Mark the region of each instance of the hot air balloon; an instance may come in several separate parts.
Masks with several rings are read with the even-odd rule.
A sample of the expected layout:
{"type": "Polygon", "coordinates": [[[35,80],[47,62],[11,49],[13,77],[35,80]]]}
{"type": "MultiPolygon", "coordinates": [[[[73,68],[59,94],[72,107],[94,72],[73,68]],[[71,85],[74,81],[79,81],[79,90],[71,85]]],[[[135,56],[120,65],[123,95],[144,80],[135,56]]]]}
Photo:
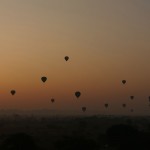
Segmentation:
{"type": "Polygon", "coordinates": [[[134,97],[135,96],[130,96],[130,100],[131,98],[133,101],[134,97]]]}
{"type": "Polygon", "coordinates": [[[134,110],[132,109],[129,111],[134,112],[134,110]]]}
{"type": "Polygon", "coordinates": [[[150,96],[148,97],[149,99],[150,102],[150,96]]]}
{"type": "Polygon", "coordinates": [[[122,104],[122,105],[125,109],[126,105],[126,104],[122,104]]]}
{"type": "Polygon", "coordinates": [[[81,95],[82,94],[78,91],[77,92],[76,90],[75,95],[78,99],[81,95]]]}
{"type": "Polygon", "coordinates": [[[52,97],[51,102],[54,103],[55,101],[54,97],[53,99],[52,97]]]}
{"type": "Polygon", "coordinates": [[[15,90],[11,90],[11,94],[14,95],[15,95],[16,91],[15,90]]]}
{"type": "Polygon", "coordinates": [[[105,107],[106,108],[108,108],[108,104],[106,102],[105,107]]]}
{"type": "Polygon", "coordinates": [[[86,107],[82,107],[82,111],[85,112],[86,111],[86,107]]]}
{"type": "Polygon", "coordinates": [[[42,78],[41,76],[41,80],[44,82],[46,82],[47,78],[48,77],[43,76],[42,78]]]}
{"type": "Polygon", "coordinates": [[[68,58],[70,57],[66,56],[63,58],[67,61],[70,59],[68,58]]]}
{"type": "Polygon", "coordinates": [[[126,80],[122,80],[122,83],[125,84],[126,84],[126,80]]]}

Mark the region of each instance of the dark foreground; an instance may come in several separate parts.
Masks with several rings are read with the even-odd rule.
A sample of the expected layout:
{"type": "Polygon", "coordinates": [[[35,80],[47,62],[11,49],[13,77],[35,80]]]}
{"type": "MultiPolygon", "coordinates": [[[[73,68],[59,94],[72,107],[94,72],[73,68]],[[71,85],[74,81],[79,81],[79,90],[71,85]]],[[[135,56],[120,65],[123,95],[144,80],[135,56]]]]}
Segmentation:
{"type": "Polygon", "coordinates": [[[79,149],[86,150],[125,150],[130,149],[134,150],[135,149],[146,150],[150,149],[150,117],[122,117],[102,116],[80,117],[44,117],[26,116],[22,116],[15,114],[17,115],[1,117],[0,120],[0,150],[61,150],[81,150],[79,149]]]}

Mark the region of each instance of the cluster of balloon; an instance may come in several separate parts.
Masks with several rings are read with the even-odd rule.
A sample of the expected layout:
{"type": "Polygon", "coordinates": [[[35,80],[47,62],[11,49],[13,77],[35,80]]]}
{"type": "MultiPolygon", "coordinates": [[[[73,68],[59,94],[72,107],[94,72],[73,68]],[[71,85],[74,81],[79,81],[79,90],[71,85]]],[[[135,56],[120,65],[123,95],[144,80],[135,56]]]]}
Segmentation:
{"type": "Polygon", "coordinates": [[[125,109],[126,105],[126,104],[122,104],[122,105],[125,109]]]}
{"type": "Polygon", "coordinates": [[[11,90],[11,94],[14,95],[16,94],[16,91],[15,90],[11,90]]]}
{"type": "Polygon", "coordinates": [[[44,77],[41,77],[42,82],[46,82],[47,81],[47,77],[43,76],[44,77]]]}
{"type": "Polygon", "coordinates": [[[85,112],[86,111],[86,107],[82,107],[82,111],[85,112]]]}
{"type": "MultiPolygon", "coordinates": [[[[77,91],[76,90],[75,95],[78,99],[81,95],[81,92],[77,91]]],[[[44,82],[44,84],[47,80],[47,77],[43,76],[44,77],[41,77],[42,82],[44,82]]],[[[68,61],[70,59],[68,58],[70,57],[66,56],[64,57],[65,61],[68,61]]],[[[82,107],[82,111],[85,112],[86,111],[86,107],[82,107]]],[[[13,95],[16,93],[15,90],[12,90],[11,93],[13,95]]],[[[105,105],[104,103],[105,108],[109,108],[107,107],[109,106],[107,102],[105,105]]],[[[52,97],[51,102],[54,103],[55,101],[54,97],[53,99],[52,97]]],[[[126,84],[126,80],[122,80],[122,83],[125,84],[126,84]]],[[[126,105],[126,104],[122,104],[122,105],[125,109],[126,105]]],[[[134,99],[134,96],[130,96],[131,99],[134,99]]],[[[133,112],[133,109],[129,110],[132,112],[133,112]]],[[[150,95],[149,97],[149,102],[150,100],[150,95]]]]}
{"type": "Polygon", "coordinates": [[[106,108],[108,108],[108,104],[106,102],[105,107],[106,108]]]}
{"type": "Polygon", "coordinates": [[[67,61],[70,59],[68,58],[70,57],[66,56],[63,58],[67,61]]]}
{"type": "MultiPolygon", "coordinates": [[[[81,95],[81,92],[80,91],[76,91],[75,94],[75,95],[78,99],[81,95]]],[[[45,83],[47,81],[47,77],[43,76],[44,77],[41,77],[42,82],[45,83]]],[[[11,94],[14,95],[16,94],[16,91],[15,90],[11,90],[11,94]]],[[[70,59],[68,58],[70,57],[66,56],[63,58],[67,61],[70,59]]],[[[106,103],[104,104],[105,108],[108,108],[109,104],[108,106],[108,103],[106,103]]],[[[86,111],[86,107],[82,107],[82,111],[85,112],[86,111]]],[[[51,102],[54,103],[55,101],[54,97],[53,99],[52,97],[51,102]]],[[[122,83],[125,84],[126,84],[126,80],[122,80],[122,83]]],[[[123,106],[125,109],[126,105],[127,104],[122,104],[122,108],[123,106]]],[[[130,96],[130,99],[134,99],[134,96],[130,96]]],[[[135,110],[132,109],[129,111],[133,112],[135,110]]],[[[149,103],[150,101],[150,96],[148,97],[149,99],[149,103]]],[[[149,106],[150,106],[150,105],[149,104],[149,106]]]]}
{"type": "MultiPolygon", "coordinates": [[[[122,83],[125,84],[126,84],[126,80],[122,80],[122,83]]],[[[130,96],[130,100],[131,98],[133,101],[134,97],[135,96],[130,96]]],[[[126,106],[126,104],[121,105],[125,108],[126,106]]],[[[131,108],[130,112],[134,112],[133,108],[132,110],[131,108]]],[[[150,100],[150,95],[149,97],[149,102],[150,100]]]]}
{"type": "Polygon", "coordinates": [[[125,84],[126,84],[126,80],[122,80],[122,83],[125,84]]]}
{"type": "Polygon", "coordinates": [[[130,100],[131,98],[133,101],[134,97],[135,96],[130,96],[130,100]]]}
{"type": "Polygon", "coordinates": [[[82,94],[78,91],[77,92],[76,90],[75,95],[78,99],[81,95],[82,94]]]}
{"type": "Polygon", "coordinates": [[[53,99],[52,97],[51,102],[54,103],[55,101],[54,97],[53,99]]]}

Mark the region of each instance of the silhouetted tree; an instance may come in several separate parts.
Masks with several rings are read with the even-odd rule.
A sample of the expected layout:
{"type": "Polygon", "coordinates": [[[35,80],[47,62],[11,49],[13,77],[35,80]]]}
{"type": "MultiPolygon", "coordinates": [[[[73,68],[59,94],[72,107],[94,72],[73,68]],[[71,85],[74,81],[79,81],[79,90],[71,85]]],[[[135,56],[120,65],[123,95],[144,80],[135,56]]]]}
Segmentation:
{"type": "Polygon", "coordinates": [[[121,124],[117,125],[114,125],[107,130],[106,133],[108,144],[108,145],[113,146],[118,146],[123,145],[125,144],[134,142],[139,134],[138,130],[135,128],[129,125],[126,125],[121,124]]]}
{"type": "Polygon", "coordinates": [[[2,144],[0,149],[3,150],[37,150],[37,147],[34,142],[33,138],[29,135],[25,133],[16,133],[18,134],[14,134],[10,136],[6,139],[4,141],[2,144]]]}
{"type": "Polygon", "coordinates": [[[71,137],[66,137],[61,140],[57,141],[55,144],[56,149],[59,150],[98,150],[98,146],[96,142],[94,140],[86,138],[87,137],[81,137],[69,136],[71,137]]]}
{"type": "Polygon", "coordinates": [[[137,135],[139,136],[134,137],[134,138],[131,142],[131,140],[127,142],[122,143],[119,148],[119,150],[125,150],[129,149],[136,150],[149,150],[150,148],[150,133],[147,133],[141,132],[137,135]]]}

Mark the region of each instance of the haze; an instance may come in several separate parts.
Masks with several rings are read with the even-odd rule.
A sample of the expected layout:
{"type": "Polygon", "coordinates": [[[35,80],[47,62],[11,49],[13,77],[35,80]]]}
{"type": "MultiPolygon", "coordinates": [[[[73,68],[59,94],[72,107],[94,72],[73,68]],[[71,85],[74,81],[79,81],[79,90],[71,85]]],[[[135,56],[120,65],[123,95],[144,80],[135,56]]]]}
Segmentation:
{"type": "Polygon", "coordinates": [[[4,0],[0,0],[0,69],[0,109],[53,109],[57,111],[64,110],[73,111],[81,111],[81,106],[86,106],[88,112],[127,114],[133,108],[136,114],[143,114],[148,115],[150,111],[148,98],[150,94],[150,66],[149,68],[150,60],[150,1],[146,0],[64,0],[4,0]],[[74,95],[74,91],[80,91],[82,94],[78,100],[74,95]],[[43,84],[40,79],[43,76],[47,76],[48,80],[43,84]],[[16,95],[12,96],[9,91],[13,89],[16,89],[16,95]],[[128,81],[125,86],[120,83],[124,78],[128,81]],[[54,97],[56,101],[55,104],[51,104],[50,98],[54,97]],[[65,62],[64,58],[67,54],[70,58],[69,61],[65,62]],[[103,104],[109,103],[108,113],[103,104]],[[127,104],[127,108],[123,110],[122,106],[123,102],[127,104]],[[130,95],[134,95],[136,99],[130,100],[130,95]]]}

